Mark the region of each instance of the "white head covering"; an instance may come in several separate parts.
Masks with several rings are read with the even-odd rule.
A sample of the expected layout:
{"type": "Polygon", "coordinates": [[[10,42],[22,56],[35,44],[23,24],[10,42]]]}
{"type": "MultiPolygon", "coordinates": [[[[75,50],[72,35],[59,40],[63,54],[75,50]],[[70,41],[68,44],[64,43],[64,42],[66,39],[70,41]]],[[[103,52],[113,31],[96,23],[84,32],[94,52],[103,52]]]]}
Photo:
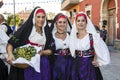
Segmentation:
{"type": "MultiPolygon", "coordinates": [[[[41,8],[38,8],[35,10],[35,12],[34,12],[34,16],[33,16],[33,25],[35,25],[35,15],[36,15],[36,13],[40,9],[45,10],[41,8]]],[[[46,26],[46,20],[45,21],[43,26],[46,26]]],[[[45,19],[46,19],[46,16],[45,16],[45,19]]],[[[45,15],[46,15],[46,14],[45,15]]]]}
{"type": "MultiPolygon", "coordinates": [[[[45,21],[42,27],[42,31],[43,31],[42,36],[40,37],[39,34],[36,34],[37,32],[36,32],[36,28],[35,28],[35,16],[37,11],[40,9],[44,10],[42,8],[38,8],[35,10],[35,12],[34,12],[34,16],[33,16],[33,29],[32,29],[31,35],[29,36],[29,39],[31,42],[34,42],[35,41],[35,34],[37,36],[38,35],[39,36],[39,38],[41,38],[43,36],[44,39],[42,40],[42,42],[40,43],[45,44],[46,41],[46,36],[45,35],[44,29],[47,23],[46,19],[47,20],[45,15],[45,21]],[[34,37],[32,38],[32,37],[34,37]],[[34,38],[34,39],[33,39],[34,38]]],[[[39,42],[41,41],[40,39],[39,42]]],[[[37,38],[38,39],[38,37],[37,38]]],[[[46,14],[45,14],[46,15],[46,14]]],[[[38,41],[37,42],[38,42],[38,41]]]]}
{"type": "MultiPolygon", "coordinates": [[[[72,27],[70,38],[70,48],[71,54],[74,58],[75,56],[75,49],[76,41],[77,37],[76,34],[78,31],[76,25],[76,16],[72,27]]],[[[87,19],[86,31],[89,33],[93,34],[97,34],[97,32],[94,26],[88,17],[84,12],[80,12],[77,14],[85,14],[87,19]]]]}
{"type": "Polygon", "coordinates": [[[59,16],[63,15],[64,16],[66,17],[67,22],[67,25],[66,32],[70,32],[71,30],[71,25],[67,17],[68,16],[66,16],[63,14],[61,13],[57,15],[54,20],[56,20],[51,24],[53,24],[55,25],[50,27],[53,27],[52,33],[55,34],[53,33],[57,32],[56,21],[57,21],[59,16]]]}
{"type": "MultiPolygon", "coordinates": [[[[33,28],[32,28],[32,31],[31,34],[30,34],[29,39],[31,42],[39,44],[39,45],[45,45],[46,41],[45,31],[44,31],[45,29],[44,29],[47,23],[46,19],[47,20],[45,15],[45,21],[42,27],[42,31],[43,31],[42,35],[40,35],[38,32],[36,32],[36,28],[35,28],[35,16],[36,16],[36,12],[40,9],[42,8],[37,8],[34,13],[34,16],[33,16],[33,28]]],[[[40,56],[37,54],[34,57],[32,57],[30,62],[31,62],[31,65],[37,72],[40,72],[40,56]]],[[[45,14],[46,15],[46,14],[45,14]]],[[[37,47],[36,48],[37,48],[37,47]]],[[[38,47],[39,48],[39,47],[38,47]]],[[[40,48],[41,48],[41,47],[40,48]]],[[[40,50],[39,50],[40,51],[40,50]]]]}

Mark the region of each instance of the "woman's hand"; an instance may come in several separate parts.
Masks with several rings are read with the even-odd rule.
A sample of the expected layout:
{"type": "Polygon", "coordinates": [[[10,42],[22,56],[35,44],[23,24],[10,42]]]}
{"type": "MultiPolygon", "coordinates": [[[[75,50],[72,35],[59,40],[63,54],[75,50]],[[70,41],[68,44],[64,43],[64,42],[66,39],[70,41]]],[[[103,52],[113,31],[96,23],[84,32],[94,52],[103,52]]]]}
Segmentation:
{"type": "Polygon", "coordinates": [[[15,59],[12,53],[8,55],[7,59],[7,63],[12,65],[12,61],[15,60],[15,59]]]}
{"type": "Polygon", "coordinates": [[[40,55],[51,55],[52,53],[52,51],[48,49],[46,50],[42,50],[38,52],[40,55]]]}
{"type": "Polygon", "coordinates": [[[92,64],[94,67],[99,67],[99,65],[97,61],[95,59],[94,61],[93,59],[92,64]]]}
{"type": "Polygon", "coordinates": [[[41,55],[44,55],[44,50],[40,50],[38,53],[41,55]]]}
{"type": "Polygon", "coordinates": [[[99,67],[99,65],[97,61],[97,56],[95,55],[93,60],[92,63],[94,67],[99,67]]]}

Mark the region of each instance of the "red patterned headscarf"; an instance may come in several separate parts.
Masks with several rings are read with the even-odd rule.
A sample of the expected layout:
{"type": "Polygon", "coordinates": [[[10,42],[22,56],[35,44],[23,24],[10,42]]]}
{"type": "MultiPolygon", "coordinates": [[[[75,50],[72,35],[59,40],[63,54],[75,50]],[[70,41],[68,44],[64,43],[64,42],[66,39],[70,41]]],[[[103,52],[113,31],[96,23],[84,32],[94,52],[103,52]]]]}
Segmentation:
{"type": "Polygon", "coordinates": [[[65,15],[62,15],[58,16],[57,22],[60,18],[64,18],[67,19],[65,15]]]}
{"type": "Polygon", "coordinates": [[[76,20],[77,20],[79,16],[83,16],[85,19],[87,24],[87,18],[85,14],[83,13],[79,13],[78,15],[77,13],[76,20]]]}
{"type": "Polygon", "coordinates": [[[42,9],[38,9],[36,12],[36,14],[41,13],[46,14],[44,10],[42,9]]]}

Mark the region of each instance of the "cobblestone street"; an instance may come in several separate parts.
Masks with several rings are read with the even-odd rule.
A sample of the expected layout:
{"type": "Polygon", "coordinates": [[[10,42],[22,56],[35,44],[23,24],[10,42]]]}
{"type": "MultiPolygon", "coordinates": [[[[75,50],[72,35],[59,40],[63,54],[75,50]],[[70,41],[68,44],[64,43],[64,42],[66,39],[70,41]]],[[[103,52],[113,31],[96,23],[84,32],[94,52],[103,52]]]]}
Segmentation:
{"type": "Polygon", "coordinates": [[[103,75],[104,79],[105,80],[120,80],[120,51],[119,50],[115,50],[111,47],[109,47],[111,58],[111,64],[107,66],[101,67],[101,71],[103,75]]]}

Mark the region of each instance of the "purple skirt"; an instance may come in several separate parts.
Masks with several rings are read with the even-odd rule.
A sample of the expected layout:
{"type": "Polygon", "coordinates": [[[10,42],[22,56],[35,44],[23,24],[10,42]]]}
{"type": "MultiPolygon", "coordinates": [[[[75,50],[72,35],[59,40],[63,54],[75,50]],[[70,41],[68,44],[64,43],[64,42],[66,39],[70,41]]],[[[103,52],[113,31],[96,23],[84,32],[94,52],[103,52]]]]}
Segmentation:
{"type": "Polygon", "coordinates": [[[88,57],[90,58],[86,57],[84,58],[82,57],[76,57],[74,61],[74,64],[72,68],[72,80],[103,80],[102,74],[101,73],[99,67],[94,67],[92,64],[93,57],[88,57]]]}
{"type": "Polygon", "coordinates": [[[45,56],[41,56],[40,65],[40,71],[42,72],[39,73],[35,71],[32,67],[30,67],[24,70],[24,80],[50,80],[50,67],[48,58],[45,56]]]}
{"type": "Polygon", "coordinates": [[[75,58],[74,64],[72,68],[72,80],[97,80],[96,77],[95,69],[93,65],[92,64],[93,57],[92,59],[87,57],[86,58],[80,57],[76,57],[76,60],[75,58]]]}
{"type": "Polygon", "coordinates": [[[69,55],[66,56],[54,55],[54,62],[52,72],[52,80],[71,80],[71,72],[72,68],[73,58],[69,55]]]}

